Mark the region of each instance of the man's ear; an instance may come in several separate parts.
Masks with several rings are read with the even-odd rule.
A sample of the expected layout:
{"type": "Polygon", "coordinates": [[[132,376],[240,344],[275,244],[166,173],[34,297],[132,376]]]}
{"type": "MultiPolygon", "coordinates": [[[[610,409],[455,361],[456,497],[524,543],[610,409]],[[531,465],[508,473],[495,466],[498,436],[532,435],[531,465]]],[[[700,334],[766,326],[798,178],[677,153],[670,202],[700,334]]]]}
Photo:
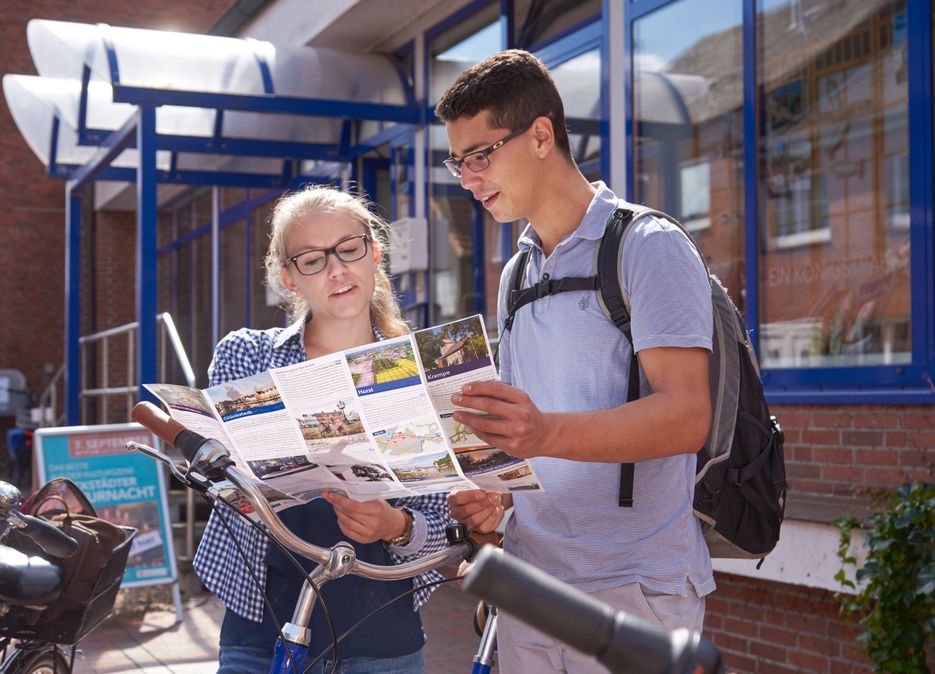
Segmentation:
{"type": "Polygon", "coordinates": [[[552,120],[546,116],[540,116],[533,122],[532,129],[533,136],[536,142],[536,152],[539,157],[543,158],[548,155],[554,147],[555,143],[555,135],[552,120]]]}

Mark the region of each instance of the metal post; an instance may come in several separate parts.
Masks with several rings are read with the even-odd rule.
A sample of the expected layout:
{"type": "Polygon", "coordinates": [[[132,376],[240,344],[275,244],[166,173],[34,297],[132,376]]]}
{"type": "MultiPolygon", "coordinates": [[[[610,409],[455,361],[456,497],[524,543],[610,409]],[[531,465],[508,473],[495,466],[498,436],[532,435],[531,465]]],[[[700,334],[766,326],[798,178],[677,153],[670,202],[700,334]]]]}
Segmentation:
{"type": "Polygon", "coordinates": [[[70,185],[66,190],[66,242],[65,265],[65,343],[64,347],[65,359],[65,415],[66,425],[78,425],[80,417],[80,395],[81,381],[80,358],[80,293],[81,289],[80,268],[81,224],[81,197],[70,185]]]}
{"type": "Polygon", "coordinates": [[[137,113],[138,121],[136,130],[139,161],[137,172],[137,320],[138,324],[136,372],[140,398],[148,398],[141,384],[156,382],[156,288],[157,210],[156,137],[156,108],[151,105],[141,105],[137,113]]]}
{"type": "Polygon", "coordinates": [[[211,294],[212,298],[211,321],[211,334],[212,344],[217,344],[220,338],[220,228],[220,190],[215,185],[212,189],[211,250],[211,294]]]}
{"type": "MultiPolygon", "coordinates": [[[[109,379],[110,364],[109,351],[109,338],[105,336],[101,341],[102,351],[102,360],[101,387],[105,389],[109,388],[110,384],[109,379]]],[[[99,396],[97,399],[98,412],[100,416],[101,423],[105,424],[109,423],[109,406],[107,396],[99,396]]]]}

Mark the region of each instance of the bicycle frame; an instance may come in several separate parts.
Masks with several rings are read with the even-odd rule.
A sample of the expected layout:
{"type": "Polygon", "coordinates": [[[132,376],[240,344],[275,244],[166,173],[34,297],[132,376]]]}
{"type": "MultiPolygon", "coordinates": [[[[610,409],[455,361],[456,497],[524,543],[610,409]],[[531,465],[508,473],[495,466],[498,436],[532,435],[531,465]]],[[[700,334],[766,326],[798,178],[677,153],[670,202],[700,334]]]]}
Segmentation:
{"type": "MultiPolygon", "coordinates": [[[[414,561],[392,566],[381,566],[358,560],[352,544],[342,541],[327,550],[301,539],[285,526],[254,482],[231,462],[228,450],[219,442],[201,437],[187,430],[150,403],[138,403],[132,414],[134,419],[151,430],[169,444],[188,454],[187,461],[177,462],[159,450],[136,442],[127,443],[126,450],[140,452],[167,465],[175,477],[188,487],[203,492],[209,499],[220,501],[220,494],[214,483],[222,479],[228,479],[253,506],[258,517],[268,530],[269,536],[291,552],[318,563],[309,576],[319,588],[326,583],[350,573],[373,579],[388,581],[405,579],[454,562],[471,558],[479,546],[466,537],[463,526],[456,527],[460,534],[449,538],[451,545],[447,548],[414,561]],[[189,451],[179,446],[188,443],[189,451]]],[[[270,674],[288,674],[302,667],[312,638],[308,626],[317,597],[314,587],[306,580],[298,598],[291,621],[283,625],[282,638],[278,638],[270,674]]]]}

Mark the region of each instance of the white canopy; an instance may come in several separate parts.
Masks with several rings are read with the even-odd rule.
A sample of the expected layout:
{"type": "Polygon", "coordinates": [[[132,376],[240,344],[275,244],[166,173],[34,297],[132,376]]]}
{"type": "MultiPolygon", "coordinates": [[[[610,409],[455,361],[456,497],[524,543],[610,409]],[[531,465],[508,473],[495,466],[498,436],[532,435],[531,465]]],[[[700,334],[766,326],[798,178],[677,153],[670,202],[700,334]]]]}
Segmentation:
{"type": "MultiPolygon", "coordinates": [[[[332,49],[307,47],[283,48],[262,41],[33,19],[27,29],[29,47],[40,77],[5,75],[3,80],[4,94],[19,129],[36,155],[48,166],[52,152],[52,120],[60,121],[55,159],[58,163],[73,164],[86,162],[95,148],[79,145],[77,135],[81,121],[82,80],[87,67],[89,77],[84,115],[85,129],[108,132],[121,128],[135,113],[135,104],[114,102],[115,90],[149,90],[176,104],[173,92],[260,97],[253,100],[284,98],[404,107],[408,102],[406,86],[395,65],[383,55],[346,53],[332,49]]],[[[338,146],[347,109],[334,116],[236,110],[225,110],[217,129],[218,111],[210,107],[162,104],[157,108],[156,131],[161,135],[208,139],[212,137],[338,146]]],[[[222,167],[227,170],[274,174],[282,170],[281,158],[232,158],[219,150],[218,156],[180,151],[176,168],[201,170],[222,167]]],[[[135,167],[135,153],[127,149],[112,165],[135,167]]],[[[161,151],[158,163],[161,170],[169,167],[170,153],[161,151]]]]}

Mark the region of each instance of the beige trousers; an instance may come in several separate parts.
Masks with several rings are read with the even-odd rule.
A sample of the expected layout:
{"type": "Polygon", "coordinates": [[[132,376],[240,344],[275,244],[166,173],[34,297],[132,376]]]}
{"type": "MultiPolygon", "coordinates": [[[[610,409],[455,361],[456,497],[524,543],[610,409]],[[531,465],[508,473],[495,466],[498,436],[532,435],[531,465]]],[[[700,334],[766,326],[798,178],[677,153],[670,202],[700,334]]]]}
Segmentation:
{"type": "MultiPolygon", "coordinates": [[[[532,628],[506,613],[499,613],[497,634],[499,670],[501,674],[543,674],[551,672],[565,674],[607,674],[608,670],[591,657],[586,656],[563,643],[532,628]]],[[[686,597],[653,593],[638,583],[632,583],[620,587],[589,593],[593,597],[655,626],[670,630],[680,627],[686,627],[699,632],[703,628],[705,600],[698,597],[690,586],[686,597]]]]}

